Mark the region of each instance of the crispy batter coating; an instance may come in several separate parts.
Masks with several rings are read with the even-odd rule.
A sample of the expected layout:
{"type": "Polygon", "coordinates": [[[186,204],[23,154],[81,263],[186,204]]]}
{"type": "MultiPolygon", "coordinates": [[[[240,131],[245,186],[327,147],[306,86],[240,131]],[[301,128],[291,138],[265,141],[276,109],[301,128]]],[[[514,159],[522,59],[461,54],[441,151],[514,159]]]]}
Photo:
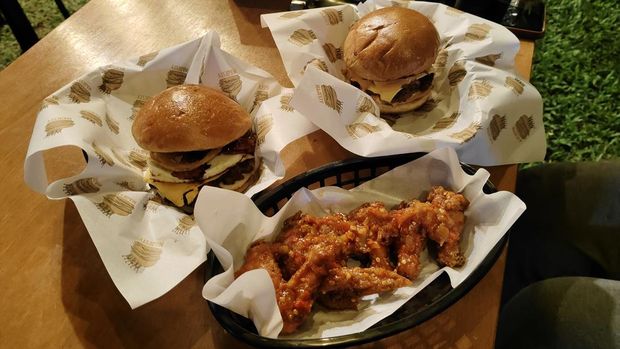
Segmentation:
{"type": "Polygon", "coordinates": [[[469,203],[464,196],[439,187],[432,187],[425,202],[414,200],[402,203],[390,211],[380,202],[372,202],[364,204],[347,214],[336,213],[322,217],[318,217],[298,212],[284,222],[281,232],[273,243],[261,241],[253,243],[247,251],[244,263],[236,273],[236,277],[250,270],[261,268],[266,269],[271,277],[276,291],[277,302],[284,322],[283,334],[294,332],[303,322],[311,311],[315,300],[330,309],[356,309],[361,297],[372,294],[386,292],[408,285],[418,277],[421,268],[419,256],[426,246],[427,237],[439,246],[437,259],[440,264],[454,267],[463,265],[465,259],[459,247],[459,243],[465,220],[464,212],[469,203]],[[363,267],[346,267],[347,261],[352,258],[362,261],[363,267]]]}
{"type": "Polygon", "coordinates": [[[358,267],[349,268],[344,267],[330,269],[327,276],[321,285],[320,290],[321,294],[319,300],[321,304],[328,308],[341,310],[346,309],[355,309],[361,297],[368,295],[390,291],[411,284],[410,280],[390,270],[377,267],[362,268],[358,267]]]}
{"type": "Polygon", "coordinates": [[[371,202],[362,205],[348,214],[347,219],[358,226],[355,238],[354,253],[360,255],[368,255],[371,266],[376,267],[391,269],[392,267],[389,257],[389,246],[391,242],[397,235],[398,231],[393,218],[382,202],[371,202]]]}

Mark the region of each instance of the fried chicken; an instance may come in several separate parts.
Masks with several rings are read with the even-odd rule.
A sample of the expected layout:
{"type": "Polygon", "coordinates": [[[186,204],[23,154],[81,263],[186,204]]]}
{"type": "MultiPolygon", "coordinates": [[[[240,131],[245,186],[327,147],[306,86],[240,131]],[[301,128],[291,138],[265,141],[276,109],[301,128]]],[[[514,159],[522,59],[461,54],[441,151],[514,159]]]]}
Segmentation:
{"type": "Polygon", "coordinates": [[[389,269],[393,269],[389,257],[389,246],[398,233],[392,216],[383,203],[379,202],[371,202],[362,205],[348,214],[346,218],[351,222],[357,224],[357,230],[355,236],[354,254],[368,257],[371,266],[389,269]]]}
{"type": "Polygon", "coordinates": [[[350,268],[346,267],[335,268],[330,269],[327,276],[321,285],[320,290],[319,302],[327,308],[336,310],[352,309],[356,309],[360,299],[363,296],[390,291],[411,284],[410,280],[390,270],[382,268],[374,267],[365,268],[357,267],[350,268]]]}
{"type": "Polygon", "coordinates": [[[364,204],[347,214],[335,213],[320,218],[299,212],[285,220],[281,232],[273,243],[261,241],[253,243],[247,251],[244,263],[236,273],[235,278],[250,270],[261,268],[266,269],[272,280],[276,293],[277,302],[284,322],[282,334],[291,333],[299,327],[310,313],[315,300],[330,309],[356,309],[362,296],[386,292],[408,285],[418,277],[421,268],[419,256],[426,246],[427,238],[438,244],[438,264],[454,267],[460,266],[466,261],[459,246],[465,219],[464,212],[469,203],[464,196],[447,190],[442,187],[432,187],[425,203],[417,200],[402,203],[390,211],[380,202],[372,202],[364,204]],[[346,267],[349,259],[358,259],[362,267],[346,267]]]}

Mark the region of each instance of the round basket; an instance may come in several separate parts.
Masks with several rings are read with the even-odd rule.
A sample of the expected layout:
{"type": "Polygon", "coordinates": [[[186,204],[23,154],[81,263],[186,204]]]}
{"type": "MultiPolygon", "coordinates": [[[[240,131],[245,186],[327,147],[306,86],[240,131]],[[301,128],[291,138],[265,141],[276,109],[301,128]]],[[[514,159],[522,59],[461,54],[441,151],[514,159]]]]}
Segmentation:
{"type": "MultiPolygon", "coordinates": [[[[455,288],[451,287],[449,277],[444,273],[391,315],[363,332],[347,335],[327,338],[298,340],[294,339],[275,339],[263,337],[258,334],[252,321],[216,304],[209,302],[209,306],[214,316],[227,332],[236,338],[253,346],[273,348],[338,347],[362,344],[384,338],[414,327],[441,312],[461,298],[486,275],[500,255],[508,239],[508,233],[502,238],[469,277],[455,288]]],[[[311,189],[327,186],[337,186],[347,189],[353,188],[394,168],[423,156],[426,153],[412,153],[371,158],[358,158],[331,163],[292,178],[271,190],[257,194],[253,199],[256,205],[264,214],[271,216],[277,212],[298,189],[305,187],[311,189]]],[[[206,279],[223,271],[214,254],[210,253],[207,262],[206,279]]],[[[487,182],[482,190],[488,194],[497,191],[491,182],[487,182]]],[[[461,164],[464,171],[470,175],[475,173],[475,169],[468,165],[461,164]]]]}

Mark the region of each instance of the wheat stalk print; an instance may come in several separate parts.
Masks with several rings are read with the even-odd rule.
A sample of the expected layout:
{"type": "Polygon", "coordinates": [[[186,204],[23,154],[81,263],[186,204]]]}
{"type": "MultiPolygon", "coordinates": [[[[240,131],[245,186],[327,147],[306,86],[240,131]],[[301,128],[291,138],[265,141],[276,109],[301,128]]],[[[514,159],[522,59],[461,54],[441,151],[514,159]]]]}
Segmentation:
{"type": "Polygon", "coordinates": [[[500,59],[502,54],[498,53],[499,54],[491,54],[484,56],[474,58],[477,62],[490,66],[495,66],[495,62],[499,59],[500,59]]]}
{"type": "Polygon", "coordinates": [[[321,11],[321,14],[326,21],[328,25],[337,25],[337,24],[342,22],[343,20],[343,11],[341,10],[330,9],[326,9],[321,11]]]}
{"type": "Polygon", "coordinates": [[[515,136],[519,141],[523,141],[531,135],[531,131],[536,128],[535,127],[533,116],[521,115],[515,124],[512,129],[515,136]]]}
{"type": "Polygon", "coordinates": [[[134,102],[132,106],[132,113],[130,117],[129,118],[130,120],[134,120],[141,107],[145,104],[149,97],[145,96],[138,96],[136,100],[134,102]]]}
{"type": "Polygon", "coordinates": [[[486,98],[492,93],[493,87],[488,80],[475,80],[470,86],[468,93],[468,98],[469,100],[486,98]]]}
{"type": "Polygon", "coordinates": [[[505,78],[505,83],[504,85],[512,90],[516,95],[520,95],[524,93],[525,83],[519,79],[508,76],[508,77],[505,78]]]}
{"type": "Polygon", "coordinates": [[[446,66],[448,57],[448,52],[445,48],[440,50],[435,61],[434,66],[435,71],[443,70],[446,66]]]}
{"type": "Polygon", "coordinates": [[[336,111],[340,114],[342,110],[343,105],[341,100],[339,100],[336,91],[332,86],[328,85],[316,85],[315,88],[320,102],[324,104],[328,107],[336,111]]]}
{"type": "Polygon", "coordinates": [[[312,30],[300,29],[296,29],[290,36],[288,40],[291,43],[297,46],[301,47],[310,44],[313,40],[317,39],[316,35],[315,34],[312,30]]]}
{"type": "Polygon", "coordinates": [[[449,136],[460,141],[460,143],[464,143],[470,141],[476,134],[481,127],[480,123],[476,121],[477,122],[472,122],[469,126],[462,130],[458,132],[452,134],[449,136]]]}
{"type": "Polygon", "coordinates": [[[144,66],[149,62],[155,58],[158,54],[160,52],[156,51],[139,57],[137,63],[135,63],[139,66],[144,66]]]}
{"type": "Polygon", "coordinates": [[[292,11],[284,14],[280,15],[280,19],[281,18],[289,19],[296,18],[303,15],[305,13],[302,11],[292,11]]]}
{"type": "Polygon", "coordinates": [[[445,14],[450,16],[457,17],[463,14],[463,11],[457,9],[453,7],[447,6],[446,9],[445,14]]]}
{"type": "Polygon", "coordinates": [[[86,82],[82,81],[76,81],[71,85],[69,95],[70,100],[76,103],[83,103],[90,102],[91,94],[90,92],[91,90],[90,86],[86,82]]]}
{"type": "Polygon", "coordinates": [[[262,116],[257,119],[256,128],[257,142],[257,146],[262,145],[265,141],[266,136],[271,130],[273,126],[273,118],[271,114],[267,114],[262,116]]]}
{"type": "Polygon", "coordinates": [[[186,215],[179,219],[177,225],[173,231],[175,234],[180,235],[186,235],[189,231],[195,224],[195,220],[190,216],[186,215]]]}
{"type": "Polygon", "coordinates": [[[452,66],[448,73],[448,75],[449,85],[453,87],[455,86],[462,81],[465,77],[467,73],[466,68],[465,70],[464,62],[460,61],[458,61],[452,66]]]}
{"type": "Polygon", "coordinates": [[[497,114],[493,115],[489,124],[488,131],[489,136],[491,140],[492,141],[496,141],[499,136],[502,130],[506,128],[506,116],[501,116],[497,114]]]}
{"type": "Polygon", "coordinates": [[[107,125],[111,132],[112,132],[117,135],[119,134],[119,123],[106,113],[105,120],[107,125]]]}
{"type": "Polygon", "coordinates": [[[456,122],[460,114],[459,112],[455,112],[451,114],[438,120],[432,128],[433,131],[443,130],[452,127],[456,122]]]}
{"type": "Polygon", "coordinates": [[[142,239],[140,240],[135,240],[131,246],[130,254],[123,256],[124,261],[135,271],[137,272],[149,267],[153,266],[160,260],[163,249],[163,242],[157,241],[151,241],[142,239]]]}
{"type": "Polygon", "coordinates": [[[375,106],[371,100],[370,98],[364,96],[360,96],[356,108],[357,113],[365,113],[367,112],[377,116],[377,112],[375,106]]]}
{"type": "Polygon", "coordinates": [[[267,86],[260,84],[262,85],[259,85],[255,93],[255,95],[252,107],[250,111],[250,113],[260,106],[262,102],[269,98],[268,90],[267,86]]]}
{"type": "Polygon", "coordinates": [[[239,75],[234,71],[231,71],[223,73],[222,72],[219,82],[220,89],[232,99],[236,101],[237,97],[241,90],[242,85],[242,81],[239,75]]]}
{"type": "Polygon", "coordinates": [[[116,69],[107,69],[102,76],[102,83],[99,87],[100,91],[106,94],[110,94],[114,90],[116,90],[120,88],[123,82],[124,72],[120,70],[116,69]]]}
{"type": "Polygon", "coordinates": [[[163,206],[162,204],[151,199],[149,199],[144,205],[143,209],[148,212],[154,213],[158,211],[160,207],[164,207],[163,206]]]}
{"type": "Polygon", "coordinates": [[[441,100],[437,100],[433,98],[429,98],[425,103],[415,110],[415,112],[420,113],[428,113],[434,110],[438,105],[441,100]]]}
{"type": "Polygon", "coordinates": [[[480,41],[485,39],[488,35],[491,29],[491,26],[485,23],[477,23],[470,25],[465,35],[465,41],[480,41]]]}
{"type": "Polygon", "coordinates": [[[129,153],[128,157],[128,161],[133,165],[139,169],[143,170],[146,169],[147,165],[148,155],[145,151],[141,150],[131,150],[129,153]]]}
{"type": "Polygon", "coordinates": [[[302,71],[302,73],[306,73],[305,72],[309,66],[314,66],[321,70],[325,72],[328,72],[328,67],[325,61],[316,58],[307,62],[302,71]]]}
{"type": "Polygon", "coordinates": [[[97,114],[86,110],[81,110],[80,113],[81,118],[86,120],[95,125],[101,127],[103,124],[102,118],[97,114]]]}
{"type": "Polygon", "coordinates": [[[75,125],[74,121],[70,118],[66,117],[56,118],[51,120],[46,123],[45,129],[46,137],[57,135],[65,129],[71,127],[75,125]]]}
{"type": "Polygon", "coordinates": [[[114,214],[121,216],[126,216],[130,215],[133,211],[135,207],[135,201],[129,197],[122,194],[108,194],[103,196],[103,201],[95,204],[99,211],[105,215],[105,216],[110,217],[114,214]]]}
{"type": "Polygon", "coordinates": [[[287,95],[281,95],[280,100],[280,105],[281,103],[280,109],[287,112],[292,112],[295,110],[294,109],[290,104],[291,101],[293,96],[289,94],[287,95]]]}
{"type": "Polygon", "coordinates": [[[143,189],[139,186],[141,185],[135,185],[135,183],[132,183],[128,181],[118,181],[120,182],[115,182],[115,184],[124,189],[128,191],[140,191],[143,189]]]}
{"type": "Polygon", "coordinates": [[[380,126],[371,125],[367,123],[361,123],[353,123],[346,126],[346,130],[350,137],[357,139],[361,138],[371,133],[380,131],[380,126]]]}
{"type": "Polygon", "coordinates": [[[330,43],[327,43],[322,45],[322,47],[326,55],[330,62],[334,63],[335,62],[343,57],[343,52],[341,48],[338,48],[334,46],[334,45],[330,43]]]}
{"type": "Polygon", "coordinates": [[[42,104],[41,109],[45,109],[46,108],[50,105],[59,105],[59,98],[56,96],[51,96],[44,99],[42,104]]]}
{"type": "Polygon", "coordinates": [[[115,164],[114,161],[110,155],[105,152],[94,142],[92,142],[91,145],[99,161],[102,166],[105,165],[112,166],[115,164]]]}
{"type": "Polygon", "coordinates": [[[183,84],[185,81],[188,70],[188,68],[183,66],[181,66],[173,65],[170,69],[167,74],[166,82],[168,88],[179,85],[183,84]]]}
{"type": "Polygon", "coordinates": [[[90,193],[95,193],[99,191],[102,186],[99,182],[97,178],[91,177],[87,178],[79,179],[71,183],[67,183],[63,185],[63,191],[67,196],[71,196],[90,193]]]}

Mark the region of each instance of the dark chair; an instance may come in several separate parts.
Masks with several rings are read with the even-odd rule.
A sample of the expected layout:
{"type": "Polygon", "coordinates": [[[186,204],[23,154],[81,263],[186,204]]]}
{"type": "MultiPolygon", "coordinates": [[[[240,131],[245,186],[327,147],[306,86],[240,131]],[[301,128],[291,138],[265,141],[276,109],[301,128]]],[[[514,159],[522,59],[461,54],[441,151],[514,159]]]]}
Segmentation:
{"type": "MultiPolygon", "coordinates": [[[[39,39],[31,24],[17,0],[0,0],[0,11],[5,23],[8,24],[11,29],[23,52],[24,52],[34,45],[39,39]]],[[[61,0],[54,0],[59,10],[66,19],[71,15],[61,0]]]]}

